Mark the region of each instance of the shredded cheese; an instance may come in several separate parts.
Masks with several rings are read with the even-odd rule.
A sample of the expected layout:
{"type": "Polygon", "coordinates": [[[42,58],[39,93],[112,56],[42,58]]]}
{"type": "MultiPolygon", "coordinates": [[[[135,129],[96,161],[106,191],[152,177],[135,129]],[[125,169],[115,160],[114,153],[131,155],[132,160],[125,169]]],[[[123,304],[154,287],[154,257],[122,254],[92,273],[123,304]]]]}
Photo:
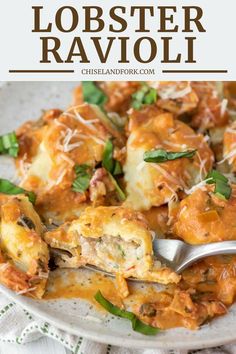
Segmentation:
{"type": "Polygon", "coordinates": [[[61,133],[63,140],[62,144],[58,144],[58,149],[66,153],[71,151],[79,147],[84,143],[80,141],[79,142],[71,143],[71,141],[74,137],[78,136],[78,130],[73,130],[69,128],[67,128],[65,132],[63,130],[61,133]]]}
{"type": "Polygon", "coordinates": [[[75,164],[75,162],[66,155],[65,154],[61,154],[61,156],[60,156],[63,160],[67,162],[73,167],[75,164]]]}
{"type": "Polygon", "coordinates": [[[226,109],[228,104],[228,100],[227,99],[223,99],[221,103],[221,110],[220,111],[221,117],[223,117],[226,111],[226,109]]]}
{"type": "Polygon", "coordinates": [[[187,206],[186,205],[180,210],[179,215],[180,216],[181,216],[183,212],[184,213],[187,209],[187,206]]]}
{"type": "Polygon", "coordinates": [[[236,156],[236,148],[234,148],[234,149],[229,152],[229,153],[225,155],[223,159],[221,161],[217,162],[217,164],[221,164],[225,162],[226,160],[230,160],[228,161],[230,165],[231,164],[233,160],[236,156]]]}
{"type": "Polygon", "coordinates": [[[155,83],[151,83],[151,87],[158,89],[158,94],[163,100],[172,99],[178,99],[183,97],[190,93],[192,90],[189,81],[188,84],[184,89],[178,90],[178,82],[175,84],[171,84],[167,86],[163,87],[160,86],[159,82],[153,82],[155,83]]]}
{"type": "Polygon", "coordinates": [[[228,133],[236,134],[236,130],[232,128],[227,128],[225,132],[228,133]]]}
{"type": "Polygon", "coordinates": [[[181,144],[175,143],[165,140],[163,140],[163,142],[164,144],[169,146],[171,147],[175,147],[183,150],[187,148],[187,145],[185,144],[181,144]]]}
{"type": "Polygon", "coordinates": [[[181,186],[178,179],[173,176],[172,174],[168,173],[165,169],[161,167],[157,164],[155,164],[151,163],[150,165],[161,173],[166,178],[172,183],[180,187],[181,187],[181,186]]]}
{"type": "Polygon", "coordinates": [[[36,287],[34,287],[26,289],[16,292],[17,295],[21,295],[29,292],[32,291],[36,290],[36,287]]]}
{"type": "Polygon", "coordinates": [[[205,187],[208,181],[212,179],[210,178],[209,178],[205,180],[200,182],[192,187],[193,188],[187,189],[185,189],[184,192],[188,195],[192,194],[194,192],[198,189],[202,189],[200,188],[205,187]]]}
{"type": "Polygon", "coordinates": [[[199,160],[200,164],[200,172],[199,170],[200,181],[204,180],[203,179],[206,175],[207,174],[205,165],[207,161],[206,159],[202,160],[202,159],[198,151],[197,150],[196,154],[199,160]],[[204,176],[203,174],[204,172],[204,176]]]}
{"type": "Polygon", "coordinates": [[[86,134],[78,134],[78,136],[82,139],[87,139],[89,138],[93,140],[97,143],[101,145],[105,145],[105,141],[99,138],[89,134],[85,135],[86,134]]]}
{"type": "Polygon", "coordinates": [[[137,165],[136,168],[139,172],[140,171],[145,167],[146,163],[147,162],[143,161],[137,165]]]}
{"type": "Polygon", "coordinates": [[[9,263],[4,263],[0,264],[0,271],[3,272],[11,266],[9,263]]]}
{"type": "Polygon", "coordinates": [[[74,111],[73,109],[74,114],[67,112],[66,112],[63,114],[74,118],[75,118],[82,124],[89,128],[90,130],[95,131],[96,131],[96,128],[92,125],[95,123],[99,122],[99,120],[98,119],[88,120],[84,119],[76,110],[75,108],[74,111]]]}

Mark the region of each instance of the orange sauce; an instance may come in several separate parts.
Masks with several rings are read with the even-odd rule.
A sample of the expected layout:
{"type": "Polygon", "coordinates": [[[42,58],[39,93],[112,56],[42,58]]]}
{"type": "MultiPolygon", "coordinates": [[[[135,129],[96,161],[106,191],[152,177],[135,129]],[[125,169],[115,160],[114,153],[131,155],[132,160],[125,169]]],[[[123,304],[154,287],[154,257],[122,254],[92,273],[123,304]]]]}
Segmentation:
{"type": "Polygon", "coordinates": [[[183,274],[183,279],[179,284],[166,287],[164,291],[159,285],[153,284],[140,284],[129,282],[129,295],[124,300],[119,296],[114,279],[82,269],[74,270],[57,270],[51,273],[48,285],[47,290],[44,296],[44,300],[64,298],[68,299],[79,298],[87,301],[93,304],[99,310],[104,311],[94,298],[94,296],[99,289],[106,299],[119,307],[128,309],[133,312],[145,322],[162,329],[166,329],[176,327],[185,327],[191,329],[196,329],[205,321],[212,305],[212,301],[216,303],[216,309],[210,317],[220,315],[226,312],[226,307],[232,304],[235,299],[236,291],[235,269],[236,261],[236,257],[231,257],[219,256],[217,257],[210,257],[186,270],[183,274]],[[155,317],[147,317],[140,314],[140,307],[144,304],[154,304],[156,311],[155,317]],[[181,296],[188,298],[195,310],[195,314],[187,313],[181,313],[181,296]],[[209,311],[206,309],[209,305],[209,311]]]}
{"type": "Polygon", "coordinates": [[[70,270],[72,271],[68,271],[63,272],[59,271],[55,271],[53,275],[49,281],[49,286],[43,298],[47,300],[51,299],[66,298],[68,299],[73,298],[78,298],[86,300],[96,305],[97,303],[94,296],[99,289],[105,297],[118,306],[122,305],[121,299],[119,297],[114,282],[111,278],[105,277],[101,275],[96,273],[92,273],[80,270],[76,271],[70,270]]]}

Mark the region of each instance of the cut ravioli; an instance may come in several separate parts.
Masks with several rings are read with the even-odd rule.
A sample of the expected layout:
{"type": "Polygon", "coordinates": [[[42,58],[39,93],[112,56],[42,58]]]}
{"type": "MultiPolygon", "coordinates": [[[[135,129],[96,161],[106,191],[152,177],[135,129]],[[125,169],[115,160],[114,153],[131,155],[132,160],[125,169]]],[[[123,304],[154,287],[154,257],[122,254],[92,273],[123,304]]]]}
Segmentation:
{"type": "MultiPolygon", "coordinates": [[[[60,227],[61,233],[57,230],[49,232],[45,234],[45,241],[54,249],[61,249],[71,253],[69,261],[69,265],[74,264],[80,265],[91,264],[111,273],[122,275],[124,278],[133,277],[166,284],[179,281],[180,277],[168,268],[162,267],[159,261],[155,262],[153,257],[152,240],[152,235],[142,214],[138,213],[126,208],[120,207],[100,207],[96,208],[87,208],[78,220],[73,221],[65,233],[65,228],[60,227]],[[78,257],[75,252],[79,253],[78,257]]],[[[59,266],[63,266],[63,260],[57,260],[59,266]]],[[[64,257],[64,266],[68,266],[67,263],[64,257]]]]}
{"type": "Polygon", "coordinates": [[[214,157],[211,150],[201,134],[196,134],[192,129],[182,122],[175,119],[171,113],[161,113],[157,110],[147,108],[140,112],[134,112],[131,116],[130,128],[131,132],[127,144],[127,159],[124,167],[125,177],[127,184],[128,197],[126,203],[130,207],[137,210],[147,210],[154,206],[159,206],[167,203],[174,198],[176,198],[176,192],[190,188],[193,185],[200,182],[211,168],[213,163],[214,157]],[[163,149],[167,151],[179,152],[189,150],[196,150],[196,155],[192,158],[181,158],[175,160],[162,163],[148,163],[143,160],[144,153],[154,149],[163,149]]]}
{"type": "MultiPolygon", "coordinates": [[[[23,293],[27,293],[31,296],[39,298],[43,297],[48,276],[48,270],[49,254],[47,245],[41,237],[44,231],[44,228],[38,215],[29,201],[28,197],[20,195],[16,197],[8,197],[6,201],[1,204],[0,244],[1,253],[0,280],[6,285],[15,290],[23,293]]],[[[4,200],[7,198],[4,196],[4,200]]]]}

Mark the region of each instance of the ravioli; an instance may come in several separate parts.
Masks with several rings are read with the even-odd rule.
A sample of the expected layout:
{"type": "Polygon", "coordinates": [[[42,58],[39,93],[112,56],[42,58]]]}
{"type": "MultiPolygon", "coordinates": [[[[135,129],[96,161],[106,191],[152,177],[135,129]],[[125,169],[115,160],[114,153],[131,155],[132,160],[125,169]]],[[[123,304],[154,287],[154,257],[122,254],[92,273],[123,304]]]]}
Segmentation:
{"type": "Polygon", "coordinates": [[[102,160],[103,153],[107,140],[111,138],[111,135],[101,122],[98,115],[102,114],[98,109],[86,104],[75,107],[72,107],[66,112],[58,114],[46,113],[44,117],[38,122],[38,130],[34,125],[33,131],[29,131],[27,126],[19,131],[18,135],[22,146],[18,160],[17,167],[22,179],[21,186],[28,190],[33,190],[37,195],[37,200],[36,209],[48,224],[52,220],[57,224],[77,217],[81,212],[91,201],[89,193],[75,193],[72,189],[72,185],[76,177],[75,170],[75,166],[86,164],[93,170],[102,160]],[[67,205],[70,205],[70,211],[68,210],[67,205]]]}
{"type": "Polygon", "coordinates": [[[128,195],[126,204],[134,209],[141,210],[147,210],[154,206],[160,206],[169,202],[176,197],[177,191],[188,189],[202,180],[211,168],[214,160],[213,154],[211,150],[201,134],[197,134],[189,127],[181,121],[174,119],[173,115],[169,113],[160,113],[156,110],[147,108],[144,111],[131,114],[130,133],[127,144],[127,157],[124,169],[128,195]],[[162,163],[146,163],[143,159],[144,153],[154,149],[164,149],[168,151],[176,151],[197,150],[193,159],[184,158],[162,163]]]}
{"type": "Polygon", "coordinates": [[[41,220],[26,196],[19,196],[15,197],[8,197],[6,201],[1,205],[0,243],[1,254],[0,281],[17,291],[27,293],[31,296],[41,298],[45,290],[48,274],[48,270],[49,254],[47,244],[43,241],[42,236],[44,229],[41,220]]]}
{"type": "MultiPolygon", "coordinates": [[[[45,234],[45,240],[51,247],[68,251],[71,253],[71,262],[75,264],[74,256],[76,259],[75,251],[79,252],[78,265],[88,264],[94,265],[106,271],[116,274],[121,274],[124,278],[133,277],[154,281],[166,284],[170,282],[179,282],[179,276],[169,269],[161,266],[159,261],[155,262],[153,255],[152,242],[152,234],[142,214],[140,214],[129,209],[121,207],[99,207],[97,208],[87,208],[78,220],[73,221],[66,231],[64,227],[60,229],[60,233],[56,231],[49,232],[45,234]]],[[[59,265],[63,265],[63,261],[59,261],[59,265]]],[[[65,261],[64,266],[68,265],[65,261]]]]}

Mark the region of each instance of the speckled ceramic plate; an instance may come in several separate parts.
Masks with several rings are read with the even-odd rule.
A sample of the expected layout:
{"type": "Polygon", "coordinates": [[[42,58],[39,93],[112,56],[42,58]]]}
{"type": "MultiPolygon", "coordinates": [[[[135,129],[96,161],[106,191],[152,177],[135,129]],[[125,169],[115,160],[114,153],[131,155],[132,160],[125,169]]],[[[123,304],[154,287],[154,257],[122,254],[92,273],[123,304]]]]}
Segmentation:
{"type": "MultiPolygon", "coordinates": [[[[203,326],[199,331],[190,331],[182,328],[177,329],[162,331],[157,335],[153,337],[147,337],[131,331],[129,322],[121,319],[114,319],[109,315],[105,315],[97,312],[91,305],[80,299],[64,300],[48,300],[38,301],[17,295],[0,285],[0,290],[12,300],[21,305],[29,311],[53,324],[59,328],[74,334],[86,337],[95,341],[130,347],[145,348],[155,348],[190,349],[208,347],[228,343],[236,339],[236,306],[232,306],[229,310],[228,314],[211,322],[209,325],[203,326]]],[[[38,118],[42,109],[53,108],[58,107],[64,109],[71,100],[71,92],[76,83],[40,82],[17,82],[15,83],[8,83],[0,85],[0,134],[13,130],[26,120],[38,118]]],[[[2,156],[0,159],[0,173],[1,177],[9,178],[14,175],[14,167],[11,160],[2,156]]]]}

